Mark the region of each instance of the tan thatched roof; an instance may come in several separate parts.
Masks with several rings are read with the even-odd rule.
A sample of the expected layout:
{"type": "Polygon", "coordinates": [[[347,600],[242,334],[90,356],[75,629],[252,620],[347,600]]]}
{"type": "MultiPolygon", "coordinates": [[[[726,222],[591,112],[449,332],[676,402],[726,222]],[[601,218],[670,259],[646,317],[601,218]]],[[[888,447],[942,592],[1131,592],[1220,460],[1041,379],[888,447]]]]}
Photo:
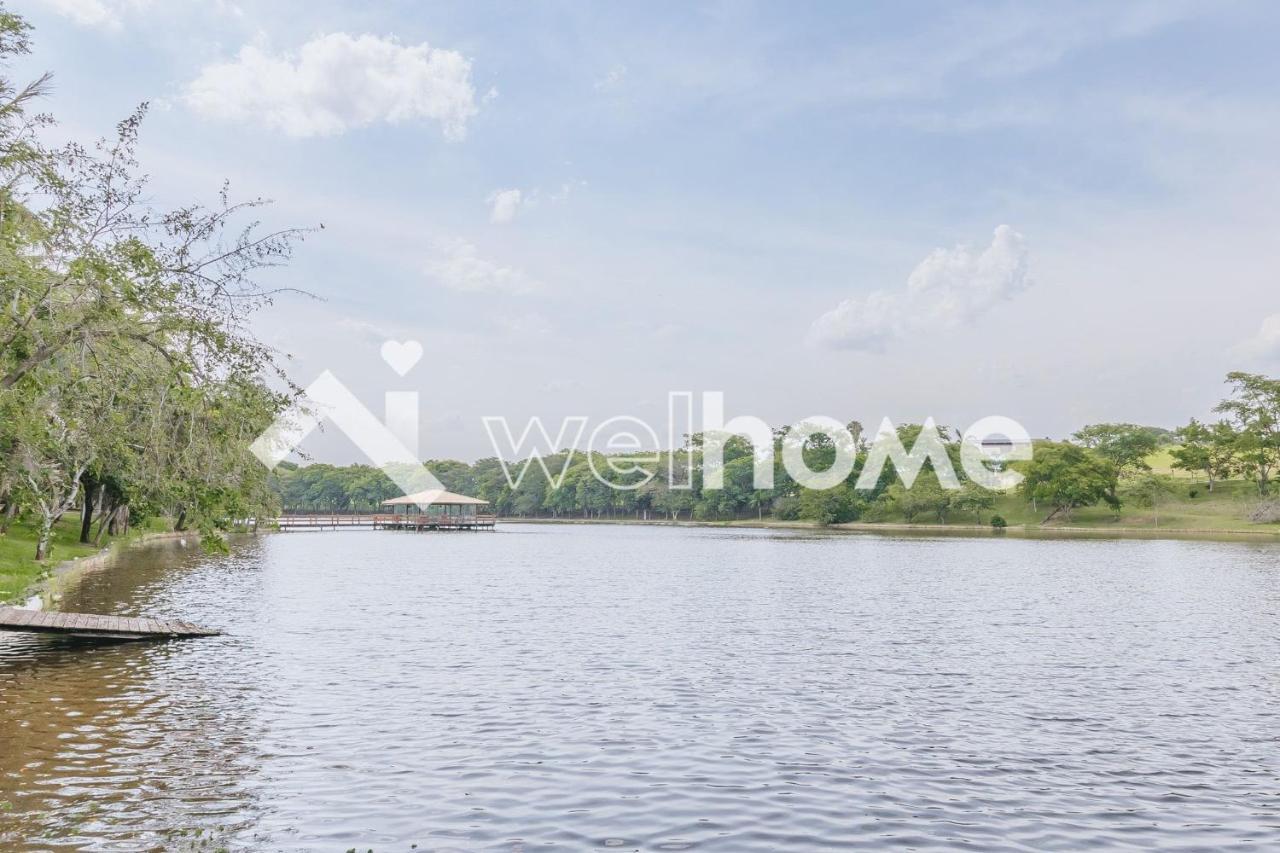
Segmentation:
{"type": "Polygon", "coordinates": [[[432,489],[383,501],[382,506],[407,505],[488,505],[487,501],[438,489],[432,489]]]}

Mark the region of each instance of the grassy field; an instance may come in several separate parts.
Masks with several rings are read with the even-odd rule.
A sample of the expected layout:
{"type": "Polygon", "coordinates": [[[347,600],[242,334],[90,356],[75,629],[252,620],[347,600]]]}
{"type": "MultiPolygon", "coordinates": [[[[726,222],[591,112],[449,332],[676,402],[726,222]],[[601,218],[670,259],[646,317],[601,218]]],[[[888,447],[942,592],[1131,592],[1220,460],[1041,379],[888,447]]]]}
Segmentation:
{"type": "MultiPolygon", "coordinates": [[[[1272,530],[1280,535],[1280,524],[1254,524],[1247,517],[1260,501],[1255,484],[1245,481],[1229,481],[1216,484],[1214,492],[1209,494],[1204,480],[1184,477],[1177,480],[1177,489],[1155,507],[1142,506],[1121,488],[1120,495],[1124,505],[1118,514],[1103,504],[1074,510],[1070,520],[1060,516],[1045,527],[1084,527],[1102,530],[1110,528],[1131,528],[1258,532],[1272,530]]],[[[1010,527],[1039,526],[1051,509],[1044,507],[1035,507],[1018,495],[1008,494],[998,497],[994,508],[976,516],[954,513],[948,519],[948,525],[988,524],[993,514],[1003,517],[1010,527]]],[[[906,520],[889,513],[883,521],[900,523],[906,520]]],[[[937,522],[934,518],[919,517],[917,523],[937,522]]]]}
{"type": "Polygon", "coordinates": [[[1170,476],[1175,478],[1196,481],[1203,481],[1202,476],[1196,473],[1174,468],[1173,464],[1174,460],[1170,447],[1164,447],[1147,457],[1146,461],[1154,473],[1170,476]]]}
{"type": "Polygon", "coordinates": [[[169,530],[168,522],[163,519],[152,519],[132,527],[128,535],[123,537],[103,537],[103,546],[96,547],[78,544],[80,521],[78,516],[68,514],[55,528],[49,559],[39,563],[34,560],[38,532],[31,523],[15,522],[6,535],[0,537],[0,603],[11,602],[22,597],[23,593],[55,566],[64,561],[97,553],[107,544],[131,541],[149,533],[169,530]]]}

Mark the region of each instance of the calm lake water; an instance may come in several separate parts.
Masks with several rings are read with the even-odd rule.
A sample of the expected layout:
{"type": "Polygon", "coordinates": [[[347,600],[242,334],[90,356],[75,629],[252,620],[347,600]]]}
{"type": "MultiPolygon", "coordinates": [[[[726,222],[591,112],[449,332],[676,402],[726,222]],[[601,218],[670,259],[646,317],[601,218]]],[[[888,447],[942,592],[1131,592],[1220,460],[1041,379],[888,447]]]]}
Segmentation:
{"type": "Polygon", "coordinates": [[[1262,544],[875,537],[702,529],[504,525],[496,533],[426,534],[362,531],[272,534],[216,559],[170,545],[129,553],[121,567],[91,575],[63,602],[64,610],[179,617],[226,628],[221,638],[170,643],[97,645],[0,634],[0,849],[383,850],[580,849],[755,851],[891,847],[1043,850],[1155,845],[1188,849],[1280,846],[1280,549],[1262,544]]]}

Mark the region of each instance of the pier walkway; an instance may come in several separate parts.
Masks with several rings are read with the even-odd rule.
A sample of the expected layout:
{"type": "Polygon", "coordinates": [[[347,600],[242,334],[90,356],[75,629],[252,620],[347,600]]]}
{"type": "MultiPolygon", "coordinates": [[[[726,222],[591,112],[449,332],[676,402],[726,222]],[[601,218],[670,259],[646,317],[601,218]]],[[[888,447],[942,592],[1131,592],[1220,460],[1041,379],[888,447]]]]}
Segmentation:
{"type": "Polygon", "coordinates": [[[184,621],[29,610],[0,606],[0,631],[48,633],[87,637],[121,639],[168,639],[218,636],[220,631],[198,626],[184,621]]]}
{"type": "Polygon", "coordinates": [[[339,514],[285,515],[273,520],[279,531],[298,530],[318,530],[360,528],[425,531],[430,530],[467,530],[494,529],[497,519],[492,515],[396,514],[371,515],[339,514]]]}
{"type": "Polygon", "coordinates": [[[284,515],[273,520],[279,530],[355,528],[371,528],[375,526],[376,515],[344,514],[308,514],[304,515],[284,515]]]}

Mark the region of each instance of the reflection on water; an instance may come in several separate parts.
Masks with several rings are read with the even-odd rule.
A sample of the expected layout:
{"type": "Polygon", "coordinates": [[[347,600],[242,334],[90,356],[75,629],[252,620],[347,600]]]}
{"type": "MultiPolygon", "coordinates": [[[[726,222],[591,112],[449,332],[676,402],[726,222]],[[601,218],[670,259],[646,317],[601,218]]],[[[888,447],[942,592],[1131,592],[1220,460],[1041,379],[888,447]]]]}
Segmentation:
{"type": "Polygon", "coordinates": [[[1107,845],[1272,845],[1280,832],[1280,655],[1280,551],[1265,545],[1167,542],[902,539],[691,529],[509,525],[492,534],[294,533],[253,540],[231,557],[208,558],[174,545],[127,554],[125,566],[91,575],[62,602],[65,610],[174,616],[227,629],[221,638],[162,644],[90,644],[0,634],[0,849],[435,849],[695,849],[734,851],[890,846],[1041,849],[1107,845]]]}

